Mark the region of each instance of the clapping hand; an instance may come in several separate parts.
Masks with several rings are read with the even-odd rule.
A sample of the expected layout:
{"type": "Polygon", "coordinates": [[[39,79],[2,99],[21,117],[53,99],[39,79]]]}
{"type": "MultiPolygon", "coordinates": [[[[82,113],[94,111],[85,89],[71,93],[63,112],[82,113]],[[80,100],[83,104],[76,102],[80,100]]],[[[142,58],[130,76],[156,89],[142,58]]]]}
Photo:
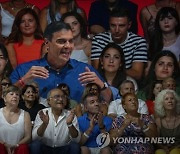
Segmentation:
{"type": "Polygon", "coordinates": [[[44,115],[44,113],[42,109],[39,113],[40,118],[46,126],[47,124],[48,126],[49,120],[48,109],[44,115]]]}
{"type": "Polygon", "coordinates": [[[69,114],[66,120],[67,125],[68,125],[72,124],[72,122],[75,116],[75,109],[73,109],[69,112],[71,113],[69,114]]]}

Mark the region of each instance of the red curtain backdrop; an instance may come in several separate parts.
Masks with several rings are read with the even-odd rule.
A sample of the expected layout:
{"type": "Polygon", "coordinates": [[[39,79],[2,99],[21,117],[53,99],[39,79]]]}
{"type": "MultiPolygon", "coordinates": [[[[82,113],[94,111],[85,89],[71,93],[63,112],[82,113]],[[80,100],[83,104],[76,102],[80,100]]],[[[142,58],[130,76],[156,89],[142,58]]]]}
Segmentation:
{"type": "MultiPolygon", "coordinates": [[[[143,36],[143,33],[141,25],[139,21],[139,13],[142,8],[147,5],[151,4],[155,2],[155,0],[130,0],[133,2],[137,4],[138,6],[138,13],[137,17],[138,21],[138,34],[142,36],[143,36]]],[[[76,0],[79,6],[81,7],[85,10],[87,17],[88,15],[88,13],[90,8],[90,4],[94,1],[96,0],[76,0]]],[[[50,1],[51,0],[25,0],[28,2],[34,4],[41,9],[48,5],[50,1]]],[[[9,0],[0,0],[0,2],[4,2],[9,0]]],[[[180,1],[180,0],[176,0],[176,1],[180,1]]]]}

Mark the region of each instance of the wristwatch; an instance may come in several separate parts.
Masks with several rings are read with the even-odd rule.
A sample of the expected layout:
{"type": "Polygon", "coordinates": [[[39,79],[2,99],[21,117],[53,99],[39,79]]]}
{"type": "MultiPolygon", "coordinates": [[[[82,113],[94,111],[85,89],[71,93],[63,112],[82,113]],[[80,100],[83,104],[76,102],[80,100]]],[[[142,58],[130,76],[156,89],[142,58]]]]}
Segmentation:
{"type": "Polygon", "coordinates": [[[108,86],[107,82],[104,82],[104,85],[101,89],[102,92],[104,90],[109,87],[108,86]]]}

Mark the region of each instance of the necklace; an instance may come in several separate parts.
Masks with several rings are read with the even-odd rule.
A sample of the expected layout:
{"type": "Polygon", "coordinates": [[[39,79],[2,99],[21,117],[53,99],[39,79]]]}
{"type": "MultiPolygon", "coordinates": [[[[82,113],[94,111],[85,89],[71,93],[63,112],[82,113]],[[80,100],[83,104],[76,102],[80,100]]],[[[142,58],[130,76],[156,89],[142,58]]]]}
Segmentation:
{"type": "Polygon", "coordinates": [[[21,10],[22,9],[27,7],[27,3],[25,2],[23,3],[21,7],[17,7],[13,2],[10,2],[9,4],[11,8],[14,12],[17,12],[21,10]]]}
{"type": "Polygon", "coordinates": [[[177,35],[176,37],[170,40],[163,39],[164,45],[164,46],[168,46],[174,44],[176,42],[177,38],[177,35]]]}

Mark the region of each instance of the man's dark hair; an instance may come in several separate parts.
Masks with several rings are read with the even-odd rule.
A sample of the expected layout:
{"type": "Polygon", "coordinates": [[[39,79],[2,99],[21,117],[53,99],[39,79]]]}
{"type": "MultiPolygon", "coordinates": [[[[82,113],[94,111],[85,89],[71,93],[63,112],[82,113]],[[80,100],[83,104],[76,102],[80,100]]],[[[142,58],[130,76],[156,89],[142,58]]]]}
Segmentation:
{"type": "Polygon", "coordinates": [[[110,18],[113,17],[127,17],[129,21],[131,21],[130,14],[129,10],[126,8],[114,8],[110,13],[110,18]]]}
{"type": "Polygon", "coordinates": [[[71,30],[71,29],[70,25],[60,21],[56,21],[58,22],[53,22],[47,26],[44,32],[44,38],[48,39],[50,42],[52,39],[53,33],[60,31],[64,29],[65,30],[71,30]]]}

